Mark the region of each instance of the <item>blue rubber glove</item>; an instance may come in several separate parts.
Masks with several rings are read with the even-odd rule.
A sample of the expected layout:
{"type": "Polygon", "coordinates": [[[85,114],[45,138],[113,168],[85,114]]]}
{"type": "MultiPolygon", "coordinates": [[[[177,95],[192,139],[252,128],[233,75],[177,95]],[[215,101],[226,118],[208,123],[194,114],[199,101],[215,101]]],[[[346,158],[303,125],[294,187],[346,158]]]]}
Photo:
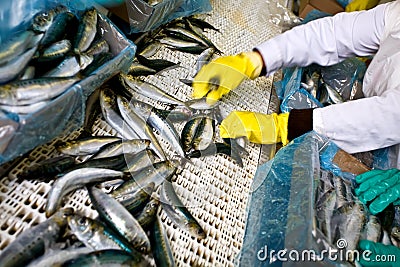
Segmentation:
{"type": "Polygon", "coordinates": [[[365,252],[360,253],[359,262],[363,267],[373,267],[377,266],[382,267],[391,267],[400,266],[400,250],[398,247],[390,245],[385,245],[381,243],[377,243],[367,240],[361,240],[358,245],[360,250],[365,252]]]}
{"type": "Polygon", "coordinates": [[[125,0],[95,0],[95,2],[103,6],[108,7],[114,6],[118,6],[125,2],[125,0]]]}
{"type": "Polygon", "coordinates": [[[355,181],[360,185],[355,190],[356,195],[362,203],[367,204],[369,202],[369,209],[372,214],[376,214],[384,210],[389,204],[393,203],[396,205],[400,204],[399,197],[400,199],[400,170],[396,169],[382,170],[377,170],[375,169],[362,174],[357,176],[355,181]]]}

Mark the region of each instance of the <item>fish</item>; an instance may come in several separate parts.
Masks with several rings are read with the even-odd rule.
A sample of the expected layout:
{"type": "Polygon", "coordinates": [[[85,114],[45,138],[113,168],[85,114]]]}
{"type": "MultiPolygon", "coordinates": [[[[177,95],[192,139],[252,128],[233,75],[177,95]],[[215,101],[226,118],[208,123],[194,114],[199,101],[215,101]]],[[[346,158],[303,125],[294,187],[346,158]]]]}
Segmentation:
{"type": "Polygon", "coordinates": [[[364,239],[369,240],[373,242],[379,242],[381,238],[382,232],[382,228],[379,220],[378,217],[375,216],[371,214],[369,214],[368,217],[368,219],[366,223],[364,231],[360,239],[364,239]]]}
{"type": "Polygon", "coordinates": [[[192,150],[204,150],[213,142],[215,133],[215,129],[214,122],[211,118],[207,117],[197,117],[185,124],[185,125],[182,131],[181,137],[183,146],[183,150],[188,153],[192,150]]]}
{"type": "MultiPolygon", "coordinates": [[[[113,55],[112,54],[108,52],[109,53],[101,53],[94,56],[92,62],[85,68],[83,70],[82,68],[80,73],[85,77],[89,76],[90,75],[97,70],[107,62],[111,60],[113,57],[113,55]]],[[[81,60],[80,61],[88,57],[83,56],[81,60]]]]}
{"type": "Polygon", "coordinates": [[[125,139],[139,139],[139,135],[132,129],[114,109],[114,105],[116,105],[116,97],[110,88],[102,88],[100,92],[100,104],[102,113],[104,118],[109,125],[118,133],[125,139]]]}
{"type": "Polygon", "coordinates": [[[97,32],[97,10],[94,8],[90,8],[85,10],[80,20],[77,34],[75,39],[74,42],[73,48],[75,53],[78,54],[84,52],[89,48],[95,37],[97,32]]]}
{"type": "Polygon", "coordinates": [[[159,199],[155,198],[151,198],[150,200],[145,206],[142,211],[134,215],[137,220],[142,227],[143,229],[147,229],[152,225],[157,215],[159,205],[160,207],[160,203],[159,199]]]}
{"type": "Polygon", "coordinates": [[[41,52],[38,58],[38,61],[41,62],[49,61],[62,58],[70,51],[72,46],[71,42],[67,39],[64,39],[59,41],[52,44],[45,49],[41,52]]]}
{"type": "Polygon", "coordinates": [[[4,248],[0,254],[0,266],[5,267],[26,266],[31,261],[44,254],[45,250],[49,244],[56,242],[63,232],[63,230],[67,224],[67,217],[73,213],[73,208],[66,208],[60,210],[42,222],[25,230],[21,233],[9,244],[4,248]]]}
{"type": "Polygon", "coordinates": [[[56,179],[47,195],[47,201],[45,211],[47,217],[48,217],[55,213],[61,205],[63,197],[69,193],[80,188],[84,188],[86,184],[103,182],[111,180],[119,179],[123,179],[125,175],[123,172],[102,168],[92,168],[88,167],[86,168],[80,168],[69,172],[56,179]]]}
{"type": "Polygon", "coordinates": [[[0,104],[11,105],[27,105],[35,103],[40,101],[47,100],[51,99],[63,93],[71,86],[75,83],[81,79],[77,77],[47,77],[45,78],[37,78],[26,80],[16,80],[0,86],[0,104]]]}
{"type": "Polygon", "coordinates": [[[204,43],[209,47],[213,47],[215,49],[215,53],[222,54],[223,54],[221,50],[217,48],[215,44],[208,38],[201,32],[203,31],[196,31],[196,27],[192,25],[192,24],[189,19],[185,19],[185,26],[186,24],[188,29],[189,29],[199,37],[203,42],[204,43]]]}
{"type": "Polygon", "coordinates": [[[99,101],[100,94],[100,90],[96,89],[89,95],[86,101],[85,110],[85,116],[82,128],[83,128],[82,132],[79,136],[79,137],[90,136],[92,135],[92,130],[97,118],[101,113],[100,100],[99,101]]]}
{"type": "Polygon", "coordinates": [[[343,103],[344,101],[342,97],[337,90],[336,90],[327,84],[325,82],[324,85],[326,89],[330,100],[335,104],[339,103],[343,103]]]}
{"type": "Polygon", "coordinates": [[[125,169],[127,164],[126,162],[126,158],[130,155],[125,154],[121,154],[112,156],[97,158],[92,159],[90,158],[80,163],[78,163],[72,166],[65,171],[67,172],[78,169],[89,168],[102,168],[119,171],[123,171],[124,167],[125,169]]]}
{"type": "Polygon", "coordinates": [[[87,57],[81,54],[80,59],[84,61],[78,62],[78,60],[75,56],[71,56],[66,58],[55,68],[44,74],[43,77],[71,77],[76,75],[93,61],[93,57],[87,57]]]}
{"type": "Polygon", "coordinates": [[[202,45],[196,42],[193,42],[181,40],[173,37],[164,37],[160,39],[159,38],[159,42],[167,47],[167,48],[187,53],[196,54],[201,54],[204,50],[208,48],[208,46],[202,45]]]}
{"type": "Polygon", "coordinates": [[[196,72],[199,72],[201,68],[205,65],[209,63],[214,54],[215,54],[216,50],[214,47],[210,47],[206,49],[199,55],[199,56],[196,61],[195,66],[196,72]]]}
{"type": "Polygon", "coordinates": [[[8,82],[16,78],[27,65],[36,51],[37,47],[34,47],[29,49],[19,56],[13,59],[3,66],[0,66],[0,84],[8,82]]]}
{"type": "Polygon", "coordinates": [[[130,75],[135,77],[136,76],[144,76],[156,74],[157,72],[156,70],[142,64],[138,62],[133,62],[130,67],[128,73],[130,75]]]}
{"type": "Polygon", "coordinates": [[[100,189],[93,186],[88,187],[89,196],[91,200],[93,207],[98,211],[99,215],[111,228],[119,233],[123,237],[132,245],[134,249],[146,254],[150,252],[150,242],[144,230],[130,212],[118,201],[111,196],[105,193],[100,189]]]}
{"type": "Polygon", "coordinates": [[[150,240],[152,248],[152,252],[154,260],[155,260],[156,266],[169,266],[171,267],[176,266],[175,260],[173,256],[169,240],[168,239],[167,232],[163,225],[163,224],[159,216],[156,216],[155,220],[151,228],[150,233],[150,240]]]}
{"type": "Polygon", "coordinates": [[[36,33],[43,33],[47,31],[50,27],[53,21],[55,14],[53,11],[45,12],[41,11],[34,15],[30,29],[34,31],[36,33]]]}
{"type": "Polygon", "coordinates": [[[214,26],[202,19],[197,18],[193,16],[190,16],[186,18],[192,25],[199,27],[203,30],[208,29],[214,30],[215,31],[220,32],[220,30],[214,27],[214,26]]]}
{"type": "Polygon", "coordinates": [[[127,252],[122,250],[116,249],[104,249],[106,250],[93,251],[86,254],[79,255],[79,256],[66,262],[61,266],[66,267],[72,267],[93,266],[91,267],[100,266],[118,266],[123,267],[138,266],[142,267],[149,266],[149,263],[141,257],[138,258],[133,256],[127,252]]]}
{"type": "Polygon", "coordinates": [[[160,191],[160,199],[161,205],[163,209],[174,224],[181,229],[188,232],[196,238],[200,239],[204,239],[207,235],[201,226],[189,211],[179,198],[176,193],[171,182],[167,181],[162,183],[160,191]]]}
{"type": "Polygon", "coordinates": [[[146,66],[152,69],[156,70],[157,73],[164,70],[169,70],[173,68],[179,67],[180,63],[176,63],[168,60],[162,59],[156,58],[158,59],[149,59],[139,54],[137,54],[136,57],[139,62],[145,66],[146,66]]]}
{"type": "Polygon", "coordinates": [[[2,43],[0,47],[0,65],[2,65],[6,63],[12,59],[15,58],[24,52],[35,34],[34,32],[28,30],[16,34],[15,36],[2,43]]]}
{"type": "Polygon", "coordinates": [[[20,80],[22,80],[31,79],[35,77],[35,67],[33,66],[27,66],[22,74],[19,79],[20,80]]]}
{"type": "Polygon", "coordinates": [[[61,266],[66,262],[79,256],[83,254],[86,254],[93,251],[91,248],[87,247],[68,247],[70,248],[62,249],[57,249],[46,253],[38,258],[29,263],[27,267],[50,266],[61,266]]]}
{"type": "Polygon", "coordinates": [[[146,167],[150,166],[155,163],[156,159],[158,159],[158,158],[152,149],[145,149],[141,151],[132,155],[126,155],[125,158],[126,163],[126,167],[122,169],[123,172],[130,173],[132,174],[146,167]]]}
{"type": "Polygon", "coordinates": [[[85,53],[87,55],[92,57],[98,55],[102,53],[106,53],[110,51],[110,48],[108,42],[104,39],[99,39],[93,43],[85,53]]]}
{"type": "Polygon", "coordinates": [[[161,48],[162,46],[160,42],[156,41],[152,41],[151,43],[147,43],[140,51],[138,46],[138,50],[139,50],[137,54],[147,58],[152,56],[156,54],[161,48]]]}
{"type": "Polygon", "coordinates": [[[117,233],[116,233],[101,221],[90,218],[81,214],[76,213],[67,217],[68,223],[69,228],[73,234],[75,236],[86,246],[90,248],[95,251],[111,249],[117,249],[125,251],[135,257],[140,258],[142,257],[139,252],[135,251],[131,245],[124,239],[119,237],[117,233]]]}
{"type": "Polygon", "coordinates": [[[134,154],[139,152],[147,148],[149,148],[151,142],[147,139],[133,139],[129,140],[122,140],[110,143],[105,145],[96,153],[92,155],[89,159],[97,159],[114,156],[124,154],[134,154]]]}
{"type": "Polygon", "coordinates": [[[73,32],[75,28],[78,24],[78,20],[75,14],[69,11],[65,11],[60,13],[55,16],[50,26],[46,31],[40,43],[40,47],[47,47],[52,44],[67,38],[67,30],[73,32]]]}
{"type": "Polygon", "coordinates": [[[64,156],[59,156],[43,160],[39,162],[27,167],[18,177],[18,181],[25,180],[32,180],[49,181],[53,179],[58,174],[62,173],[76,164],[75,158],[71,156],[67,155],[62,155],[64,156]]]}
{"type": "Polygon", "coordinates": [[[129,75],[120,74],[121,81],[123,85],[127,85],[125,87],[129,92],[133,91],[145,96],[151,99],[162,102],[167,104],[176,105],[185,105],[184,102],[169,94],[160,88],[148,82],[139,79],[135,79],[129,75]]]}
{"type": "Polygon", "coordinates": [[[153,182],[155,188],[174,175],[177,169],[177,161],[161,161],[155,163],[151,166],[145,167],[131,175],[131,179],[128,179],[121,184],[116,188],[112,190],[110,194],[113,198],[118,199],[123,198],[123,196],[137,191],[147,185],[153,182]]]}
{"type": "Polygon", "coordinates": [[[209,47],[209,45],[197,34],[190,30],[180,27],[169,27],[164,29],[167,35],[174,37],[174,38],[178,38],[184,41],[197,43],[202,46],[209,47]]]}
{"type": "Polygon", "coordinates": [[[121,197],[116,199],[127,209],[127,210],[133,214],[134,214],[142,209],[146,204],[149,200],[152,193],[153,193],[155,184],[154,182],[150,182],[149,184],[145,185],[141,188],[138,188],[138,190],[134,192],[127,194],[126,194],[121,197]]]}
{"type": "Polygon", "coordinates": [[[154,150],[157,155],[161,159],[166,159],[165,153],[150,127],[142,117],[135,113],[127,99],[121,96],[117,96],[117,101],[120,112],[125,122],[138,134],[141,139],[146,139],[150,140],[150,148],[154,150]]]}
{"type": "Polygon", "coordinates": [[[82,156],[94,154],[100,150],[102,146],[111,143],[121,141],[121,137],[111,136],[87,136],[89,137],[79,138],[79,139],[56,143],[56,150],[61,153],[66,155],[77,156],[82,156]]]}
{"type": "Polygon", "coordinates": [[[153,106],[153,111],[160,116],[165,119],[167,119],[172,122],[181,122],[189,120],[192,116],[193,115],[193,111],[189,108],[186,106],[176,106],[172,109],[167,109],[169,110],[154,108],[153,106]]]}
{"type": "Polygon", "coordinates": [[[186,106],[187,106],[192,109],[199,110],[211,110],[215,108],[220,105],[220,101],[217,101],[212,103],[208,103],[206,97],[203,97],[201,98],[189,100],[185,102],[186,106]]]}
{"type": "Polygon", "coordinates": [[[24,105],[8,105],[0,104],[0,109],[1,109],[8,112],[15,113],[21,115],[25,115],[37,112],[49,104],[49,101],[41,101],[32,104],[24,105]]]}

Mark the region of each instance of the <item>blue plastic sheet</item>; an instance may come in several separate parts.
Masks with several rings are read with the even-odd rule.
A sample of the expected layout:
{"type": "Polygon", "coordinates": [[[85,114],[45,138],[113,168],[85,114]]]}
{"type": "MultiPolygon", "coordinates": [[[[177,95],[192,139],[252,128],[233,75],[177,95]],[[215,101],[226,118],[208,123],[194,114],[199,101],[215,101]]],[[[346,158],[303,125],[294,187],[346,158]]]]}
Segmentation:
{"type": "MultiPolygon", "coordinates": [[[[25,153],[38,146],[50,141],[56,137],[60,136],[67,135],[72,131],[77,129],[83,125],[86,98],[97,88],[101,86],[108,79],[120,72],[127,72],[129,68],[136,51],[136,47],[134,43],[126,38],[114,24],[105,16],[99,13],[98,24],[98,31],[109,44],[113,58],[93,72],[91,75],[83,79],[69,88],[66,92],[54,99],[46,106],[37,112],[26,115],[20,115],[11,113],[0,116],[0,149],[0,164],[7,162],[25,153]]],[[[79,5],[79,1],[70,1],[74,2],[70,10],[78,10],[83,7],[86,8],[86,4],[79,5]]],[[[53,1],[52,3],[48,2],[49,7],[61,3],[69,5],[69,1],[53,1]]],[[[30,10],[36,13],[36,7],[30,10]]]]}
{"type": "Polygon", "coordinates": [[[335,263],[328,258],[319,257],[319,252],[326,247],[320,239],[316,230],[314,220],[315,216],[314,203],[321,170],[325,168],[326,171],[338,171],[332,162],[336,147],[330,141],[314,132],[310,132],[294,140],[278,151],[274,158],[259,167],[255,175],[247,207],[247,221],[242,249],[237,258],[236,266],[338,266],[339,263],[335,263]],[[284,260],[288,255],[279,257],[276,253],[280,250],[301,252],[311,250],[315,252],[316,258],[307,262],[284,260]]]}
{"type": "Polygon", "coordinates": [[[142,0],[126,0],[127,11],[128,13],[131,33],[145,32],[156,29],[160,26],[177,18],[209,12],[212,10],[209,0],[164,0],[153,6],[142,0]]]}

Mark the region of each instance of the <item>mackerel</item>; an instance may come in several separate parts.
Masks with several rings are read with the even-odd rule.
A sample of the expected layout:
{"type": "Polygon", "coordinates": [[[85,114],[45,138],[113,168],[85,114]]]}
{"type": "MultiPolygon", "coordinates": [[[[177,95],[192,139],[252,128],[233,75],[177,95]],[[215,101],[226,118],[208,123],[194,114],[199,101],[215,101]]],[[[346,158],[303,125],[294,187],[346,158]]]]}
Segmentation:
{"type": "Polygon", "coordinates": [[[64,39],[52,44],[41,52],[38,61],[48,61],[58,59],[63,57],[70,51],[72,46],[70,41],[68,39],[64,39]]]}
{"type": "Polygon", "coordinates": [[[71,12],[67,11],[58,14],[55,16],[51,25],[47,31],[45,33],[43,39],[42,39],[40,44],[42,47],[46,47],[63,39],[64,39],[67,33],[66,29],[70,30],[73,23],[77,23],[77,17],[71,12]]]}
{"type": "Polygon", "coordinates": [[[1,65],[18,56],[25,51],[30,42],[30,41],[34,35],[34,32],[28,30],[21,33],[19,33],[14,37],[3,43],[0,47],[0,65],[1,65]]]}
{"type": "Polygon", "coordinates": [[[151,228],[150,235],[150,241],[152,246],[153,256],[157,266],[167,266],[171,267],[176,266],[168,238],[166,229],[165,229],[160,217],[156,216],[155,220],[151,228]]]}
{"type": "Polygon", "coordinates": [[[21,55],[13,59],[6,64],[2,66],[0,66],[0,83],[4,83],[9,81],[12,80],[18,76],[18,75],[27,65],[36,51],[37,47],[33,47],[25,52],[21,55]]]}
{"type": "Polygon", "coordinates": [[[1,109],[8,112],[16,113],[22,115],[30,114],[33,113],[37,112],[49,104],[49,101],[42,101],[27,105],[8,105],[0,104],[0,109],[1,109]]]}
{"type": "Polygon", "coordinates": [[[57,151],[67,155],[77,156],[81,156],[93,154],[99,151],[101,147],[107,144],[114,142],[121,141],[121,137],[109,136],[90,136],[88,137],[82,138],[61,143],[57,144],[56,147],[57,151]]]}
{"type": "Polygon", "coordinates": [[[86,10],[83,14],[79,24],[77,36],[76,36],[74,44],[74,51],[76,54],[80,54],[81,52],[85,52],[90,46],[95,37],[97,30],[97,12],[95,8],[91,8],[86,10]]]}
{"type": "Polygon", "coordinates": [[[107,144],[101,148],[98,152],[93,155],[90,159],[97,159],[114,156],[124,154],[134,154],[139,152],[149,147],[150,143],[150,140],[144,139],[132,139],[130,140],[123,140],[114,142],[107,144]]]}

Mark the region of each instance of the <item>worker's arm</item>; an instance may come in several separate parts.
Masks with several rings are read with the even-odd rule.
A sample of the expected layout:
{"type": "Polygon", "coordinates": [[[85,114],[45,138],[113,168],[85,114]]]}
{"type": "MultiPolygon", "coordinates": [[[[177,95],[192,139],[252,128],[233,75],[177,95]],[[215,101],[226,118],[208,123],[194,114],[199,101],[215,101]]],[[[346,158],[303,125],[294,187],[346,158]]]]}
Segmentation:
{"type": "Polygon", "coordinates": [[[384,30],[384,20],[385,10],[388,4],[383,4],[367,11],[353,12],[349,13],[345,12],[339,13],[334,16],[321,18],[303,25],[297,26],[257,46],[256,48],[262,56],[266,69],[266,74],[271,75],[276,71],[284,67],[303,66],[307,66],[314,63],[324,66],[335,64],[347,58],[355,56],[364,56],[373,55],[379,47],[380,39],[384,30]]]}

